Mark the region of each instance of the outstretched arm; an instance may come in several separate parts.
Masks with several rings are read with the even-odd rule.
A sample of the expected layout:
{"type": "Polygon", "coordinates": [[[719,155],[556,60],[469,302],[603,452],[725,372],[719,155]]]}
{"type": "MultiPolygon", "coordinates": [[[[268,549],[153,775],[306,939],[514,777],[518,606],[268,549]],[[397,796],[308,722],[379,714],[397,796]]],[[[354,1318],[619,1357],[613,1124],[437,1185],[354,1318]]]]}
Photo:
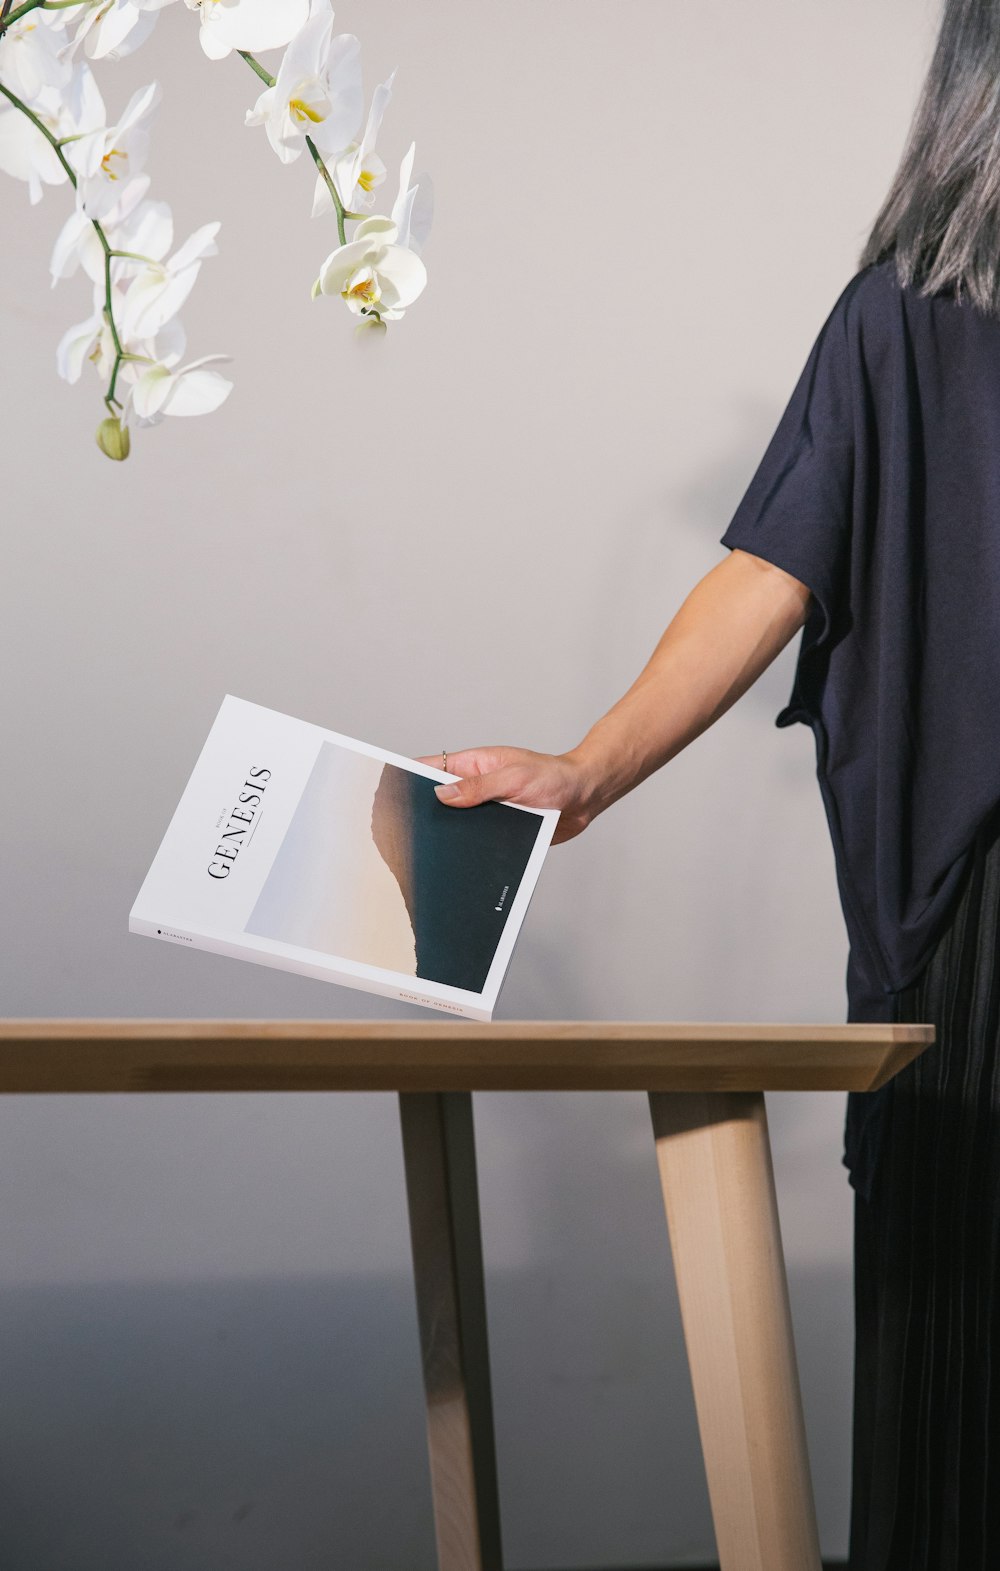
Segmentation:
{"type": "MultiPolygon", "coordinates": [[[[532,806],[559,808],[561,813],[553,844],[579,834],[598,814],[678,754],[737,701],[803,625],[810,608],[810,589],[791,575],[763,559],[736,548],[695,585],[664,632],[649,661],[623,697],[593,725],[579,745],[557,756],[506,746],[476,748],[449,755],[449,770],[466,778],[436,788],[439,799],[453,806],[472,806],[489,799],[503,798],[532,806]]],[[[440,759],[427,757],[420,761],[436,764],[440,759]]]]}

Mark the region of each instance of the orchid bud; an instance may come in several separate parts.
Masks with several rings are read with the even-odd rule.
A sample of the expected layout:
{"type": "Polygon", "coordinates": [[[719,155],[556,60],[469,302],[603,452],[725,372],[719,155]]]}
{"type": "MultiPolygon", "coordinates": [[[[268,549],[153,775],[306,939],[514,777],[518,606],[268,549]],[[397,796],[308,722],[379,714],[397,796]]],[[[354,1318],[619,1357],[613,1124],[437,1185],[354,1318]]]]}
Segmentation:
{"type": "Polygon", "coordinates": [[[126,459],[130,451],[130,434],[127,426],[123,426],[117,417],[109,416],[99,424],[96,434],[96,441],[102,452],[112,460],[119,461],[126,459]]]}
{"type": "Polygon", "coordinates": [[[387,324],[379,317],[367,314],[362,316],[355,326],[354,336],[363,342],[367,340],[374,341],[387,332],[387,324]]]}

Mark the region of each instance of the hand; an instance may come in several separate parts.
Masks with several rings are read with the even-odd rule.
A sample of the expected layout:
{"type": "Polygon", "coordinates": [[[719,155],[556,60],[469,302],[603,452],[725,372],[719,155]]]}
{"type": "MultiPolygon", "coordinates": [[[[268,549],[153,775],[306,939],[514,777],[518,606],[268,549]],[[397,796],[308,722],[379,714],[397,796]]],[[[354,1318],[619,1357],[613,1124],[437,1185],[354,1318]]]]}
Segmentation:
{"type": "MultiPolygon", "coordinates": [[[[502,799],[537,808],[558,808],[561,814],[551,843],[558,844],[580,834],[600,809],[593,799],[580,764],[569,755],[551,755],[513,747],[500,746],[469,749],[448,755],[448,772],[464,777],[456,782],[435,786],[439,799],[449,806],[470,807],[491,799],[502,799]]],[[[418,758],[422,764],[440,768],[442,757],[438,755],[418,758]]]]}

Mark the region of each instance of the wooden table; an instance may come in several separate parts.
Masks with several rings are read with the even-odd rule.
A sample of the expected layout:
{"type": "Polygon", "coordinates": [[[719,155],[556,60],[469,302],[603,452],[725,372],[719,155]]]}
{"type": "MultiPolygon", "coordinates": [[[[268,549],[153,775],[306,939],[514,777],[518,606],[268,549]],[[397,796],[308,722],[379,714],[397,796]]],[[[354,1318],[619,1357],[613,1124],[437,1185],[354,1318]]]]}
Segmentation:
{"type": "Polygon", "coordinates": [[[768,1090],[874,1090],[934,1041],[932,1025],[844,1025],[412,1021],[31,1020],[0,1021],[0,1093],[42,1093],[392,1090],[399,1093],[418,1317],[422,1350],[435,1523],[440,1571],[502,1571],[471,1092],[495,1090],[641,1090],[648,1095],[719,1555],[722,1571],[821,1571],[763,1093],[768,1090]]]}

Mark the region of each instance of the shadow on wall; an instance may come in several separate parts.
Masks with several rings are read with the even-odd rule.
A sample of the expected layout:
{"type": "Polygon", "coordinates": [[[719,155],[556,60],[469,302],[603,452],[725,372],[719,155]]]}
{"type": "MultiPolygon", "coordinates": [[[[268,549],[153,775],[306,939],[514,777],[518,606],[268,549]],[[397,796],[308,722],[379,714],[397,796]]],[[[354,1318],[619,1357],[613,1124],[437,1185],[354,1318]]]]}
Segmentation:
{"type": "MultiPolygon", "coordinates": [[[[135,1571],[136,1566],[193,1571],[311,1571],[336,1565],[355,1571],[425,1571],[435,1559],[412,1287],[402,1276],[338,1282],[326,1279],[53,1289],[13,1288],[0,1298],[4,1394],[0,1433],[4,1571],[135,1571]]],[[[713,1552],[700,1456],[683,1448],[691,1400],[683,1358],[639,1340],[624,1359],[612,1320],[615,1292],[592,1285],[609,1356],[595,1358],[587,1327],[565,1314],[571,1296],[540,1272],[490,1281],[490,1307],[506,1563],[512,1567],[708,1563],[713,1552]],[[582,1423],[597,1433],[596,1467],[582,1477],[574,1431],[582,1423]],[[680,1543],[677,1517],[689,1524],[680,1543]]],[[[844,1283],[826,1273],[792,1283],[797,1312],[814,1328],[802,1379],[821,1430],[843,1431],[847,1394],[832,1382],[844,1317],[828,1308],[844,1299],[844,1283]]],[[[815,1471],[845,1479],[846,1457],[813,1456],[815,1471]]]]}

